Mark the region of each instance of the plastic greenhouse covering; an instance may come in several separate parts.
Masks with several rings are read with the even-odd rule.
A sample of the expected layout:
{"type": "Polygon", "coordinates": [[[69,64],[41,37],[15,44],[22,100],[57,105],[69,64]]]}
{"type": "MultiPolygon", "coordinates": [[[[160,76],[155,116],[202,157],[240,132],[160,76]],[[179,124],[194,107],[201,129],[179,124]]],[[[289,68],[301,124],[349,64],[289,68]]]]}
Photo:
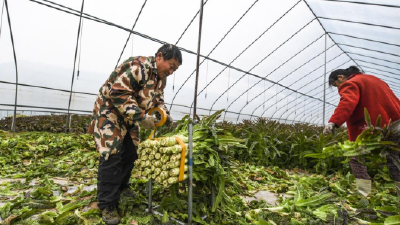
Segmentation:
{"type": "MultiPolygon", "coordinates": [[[[220,109],[226,109],[223,119],[234,122],[259,117],[266,117],[286,122],[326,123],[340,100],[336,88],[329,88],[324,80],[333,70],[356,65],[366,73],[375,75],[385,81],[400,98],[400,0],[357,1],[301,0],[270,1],[266,0],[205,0],[202,25],[197,106],[197,114],[206,115],[220,109]],[[326,89],[326,102],[324,106],[324,85],[326,89]]],[[[116,65],[131,56],[151,56],[165,42],[175,44],[182,50],[183,64],[174,74],[169,76],[165,94],[165,100],[174,119],[179,119],[190,112],[193,106],[196,70],[196,56],[199,34],[199,15],[200,1],[176,0],[123,0],[117,1],[95,0],[71,0],[67,1],[53,0],[7,0],[8,9],[1,0],[0,48],[0,117],[11,115],[15,105],[18,112],[29,111],[36,113],[56,112],[65,114],[70,106],[70,113],[90,114],[98,91],[116,65]],[[71,87],[72,91],[71,104],[69,100],[71,87]],[[9,16],[14,46],[11,38],[9,16]],[[13,45],[15,49],[16,65],[14,59],[13,45]],[[16,86],[18,91],[15,101],[16,86]],[[80,24],[81,8],[82,20],[80,24]]]]}

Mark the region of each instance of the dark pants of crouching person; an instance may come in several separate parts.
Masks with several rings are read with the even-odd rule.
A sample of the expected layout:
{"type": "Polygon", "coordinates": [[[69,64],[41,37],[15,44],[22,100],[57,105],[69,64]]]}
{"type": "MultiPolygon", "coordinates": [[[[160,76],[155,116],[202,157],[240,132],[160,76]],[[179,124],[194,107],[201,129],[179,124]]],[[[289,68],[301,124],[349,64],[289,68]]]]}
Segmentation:
{"type": "MultiPolygon", "coordinates": [[[[352,172],[355,177],[360,179],[371,180],[371,178],[367,172],[367,166],[363,165],[362,162],[365,162],[364,158],[359,161],[358,157],[352,157],[350,161],[350,165],[352,170],[352,172]]],[[[400,180],[400,171],[394,163],[392,159],[390,157],[386,157],[387,163],[387,167],[389,171],[391,177],[394,181],[399,182],[400,180]]],[[[393,154],[399,157],[400,153],[396,152],[393,154]]]]}
{"type": "Polygon", "coordinates": [[[117,205],[122,191],[126,188],[128,188],[128,184],[131,174],[131,172],[134,166],[134,162],[138,157],[137,150],[132,141],[131,137],[128,132],[124,139],[122,145],[122,149],[119,153],[108,156],[110,157],[106,161],[104,157],[100,157],[98,172],[97,194],[98,200],[98,208],[102,210],[109,206],[115,206],[117,205]]]}

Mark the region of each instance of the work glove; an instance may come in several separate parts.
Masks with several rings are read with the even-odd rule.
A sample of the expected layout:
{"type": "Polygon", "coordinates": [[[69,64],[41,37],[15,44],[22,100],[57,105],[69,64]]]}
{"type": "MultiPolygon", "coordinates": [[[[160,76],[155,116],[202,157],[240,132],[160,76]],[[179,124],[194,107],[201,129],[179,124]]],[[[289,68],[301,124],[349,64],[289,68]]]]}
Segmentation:
{"type": "Polygon", "coordinates": [[[329,122],[325,127],[323,131],[323,134],[326,135],[330,134],[334,134],[334,130],[336,126],[336,124],[332,122],[329,122]]]}
{"type": "Polygon", "coordinates": [[[143,127],[141,128],[148,129],[155,129],[155,124],[157,123],[157,119],[151,116],[147,116],[147,115],[141,120],[139,120],[139,124],[143,127]]]}
{"type": "Polygon", "coordinates": [[[173,121],[173,118],[169,115],[167,115],[167,119],[166,120],[165,125],[169,126],[172,125],[173,121]]]}

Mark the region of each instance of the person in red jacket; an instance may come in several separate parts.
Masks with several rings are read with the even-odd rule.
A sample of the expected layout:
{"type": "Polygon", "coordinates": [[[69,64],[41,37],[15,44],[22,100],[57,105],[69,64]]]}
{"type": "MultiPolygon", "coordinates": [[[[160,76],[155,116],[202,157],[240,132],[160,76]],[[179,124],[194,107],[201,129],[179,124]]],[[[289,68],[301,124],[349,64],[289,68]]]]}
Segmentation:
{"type": "MultiPolygon", "coordinates": [[[[368,110],[371,118],[371,122],[375,127],[375,122],[380,114],[382,126],[386,126],[391,121],[393,122],[400,119],[400,101],[386,83],[380,79],[372,75],[362,74],[356,66],[351,66],[346,69],[339,69],[332,72],[329,77],[329,86],[337,87],[340,97],[340,101],[324,130],[324,134],[328,134],[333,133],[335,128],[339,127],[346,122],[350,141],[355,141],[358,135],[361,134],[366,126],[364,115],[364,107],[368,110]]],[[[371,191],[371,177],[368,175],[366,166],[359,162],[357,156],[350,159],[350,165],[353,173],[356,178],[356,183],[358,191],[366,197],[371,191]]],[[[398,196],[400,197],[400,171],[393,162],[391,158],[387,158],[387,166],[391,176],[395,182],[398,196]]]]}

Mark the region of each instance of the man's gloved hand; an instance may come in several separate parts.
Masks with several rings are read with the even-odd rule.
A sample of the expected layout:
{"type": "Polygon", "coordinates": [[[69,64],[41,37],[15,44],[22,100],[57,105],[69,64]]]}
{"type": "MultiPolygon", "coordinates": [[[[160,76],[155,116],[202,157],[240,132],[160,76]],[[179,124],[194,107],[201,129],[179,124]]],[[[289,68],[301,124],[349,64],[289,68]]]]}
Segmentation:
{"type": "Polygon", "coordinates": [[[147,114],[144,119],[139,121],[139,124],[145,129],[155,129],[155,123],[157,123],[157,119],[151,116],[147,116],[147,114]]]}
{"type": "Polygon", "coordinates": [[[173,121],[173,118],[169,115],[167,115],[167,119],[166,120],[165,125],[169,126],[172,125],[173,121]]]}
{"type": "Polygon", "coordinates": [[[325,127],[323,131],[323,134],[326,135],[330,134],[334,134],[334,129],[336,128],[336,124],[332,122],[329,122],[325,127]]]}

